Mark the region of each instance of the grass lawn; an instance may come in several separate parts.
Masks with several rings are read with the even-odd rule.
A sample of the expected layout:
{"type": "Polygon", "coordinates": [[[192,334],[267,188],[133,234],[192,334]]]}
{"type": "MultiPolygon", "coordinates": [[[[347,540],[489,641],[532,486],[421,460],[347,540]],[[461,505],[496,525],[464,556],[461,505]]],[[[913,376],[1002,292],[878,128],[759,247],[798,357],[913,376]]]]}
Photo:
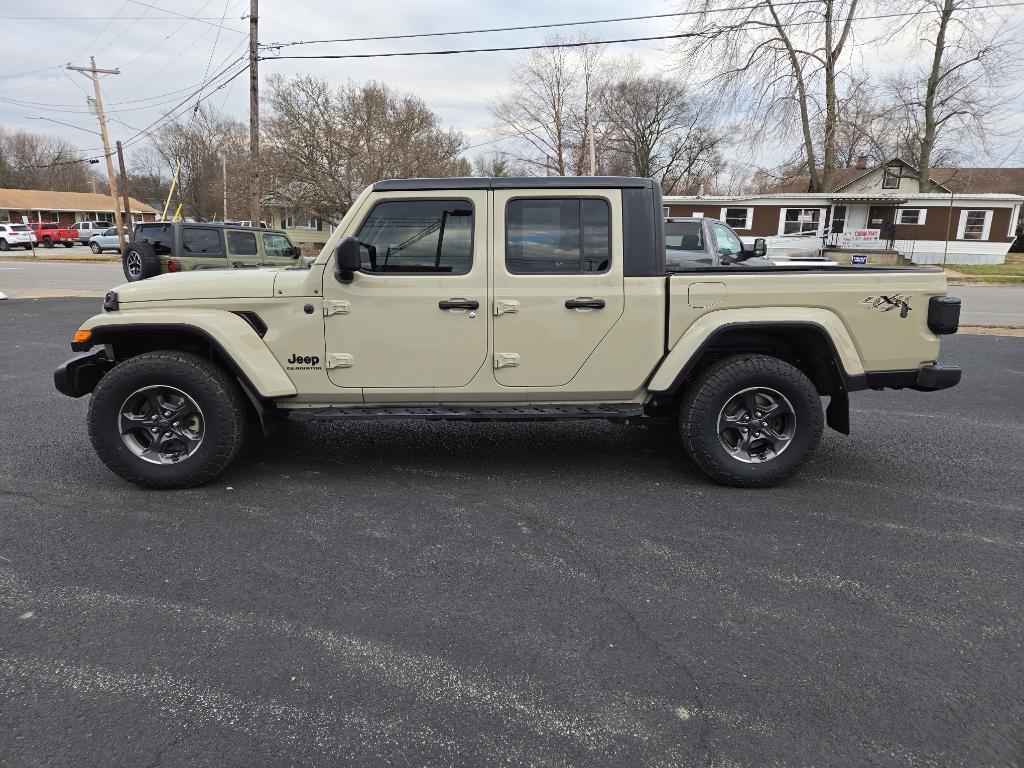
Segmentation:
{"type": "Polygon", "coordinates": [[[1005,263],[1000,265],[954,265],[950,270],[965,276],[977,277],[981,283],[997,284],[1024,285],[1024,253],[1009,253],[1006,257],[1005,263]]]}

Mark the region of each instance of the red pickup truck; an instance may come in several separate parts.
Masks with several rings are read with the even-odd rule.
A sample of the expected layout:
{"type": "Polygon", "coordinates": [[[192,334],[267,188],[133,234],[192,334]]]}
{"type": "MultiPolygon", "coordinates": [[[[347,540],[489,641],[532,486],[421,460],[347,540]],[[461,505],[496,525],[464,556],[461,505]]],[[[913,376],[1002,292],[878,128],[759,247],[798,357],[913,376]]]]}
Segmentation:
{"type": "Polygon", "coordinates": [[[53,248],[57,243],[69,248],[73,246],[78,238],[78,231],[74,229],[61,228],[58,222],[34,222],[29,225],[36,237],[38,243],[47,248],[53,248]]]}

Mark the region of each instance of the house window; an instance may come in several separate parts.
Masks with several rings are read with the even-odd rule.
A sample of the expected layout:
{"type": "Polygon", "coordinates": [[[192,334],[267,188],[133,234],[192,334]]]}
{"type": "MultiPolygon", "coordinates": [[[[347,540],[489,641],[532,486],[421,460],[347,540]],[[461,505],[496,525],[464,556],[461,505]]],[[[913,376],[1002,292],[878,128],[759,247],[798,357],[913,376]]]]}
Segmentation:
{"type": "Polygon", "coordinates": [[[10,212],[9,210],[0,210],[0,222],[7,223],[11,221],[10,212]]]}
{"type": "Polygon", "coordinates": [[[902,167],[898,162],[884,167],[883,172],[882,189],[899,189],[901,176],[902,167]]]}
{"type": "Polygon", "coordinates": [[[926,209],[921,209],[907,208],[898,210],[897,217],[897,223],[909,225],[923,225],[926,220],[926,209]]]}
{"type": "Polygon", "coordinates": [[[833,209],[830,232],[834,234],[844,232],[846,213],[846,206],[837,206],[833,209]]]}
{"type": "Polygon", "coordinates": [[[966,210],[961,212],[957,235],[957,239],[964,240],[988,240],[992,214],[992,210],[966,210]]]}
{"type": "Polygon", "coordinates": [[[663,216],[664,218],[668,218],[671,216],[670,212],[670,208],[667,206],[663,206],[663,216]]]}
{"type": "Polygon", "coordinates": [[[697,218],[702,218],[704,217],[704,213],[702,212],[693,212],[690,217],[697,218]]]}
{"type": "Polygon", "coordinates": [[[739,230],[745,230],[751,227],[753,208],[741,207],[743,208],[722,208],[720,216],[724,222],[734,229],[739,230]]]}
{"type": "Polygon", "coordinates": [[[781,234],[790,235],[797,235],[816,234],[819,230],[822,217],[822,209],[814,208],[783,208],[782,213],[783,225],[781,234]]]}
{"type": "Polygon", "coordinates": [[[311,217],[306,217],[293,213],[286,213],[282,219],[282,227],[287,229],[290,228],[302,228],[322,230],[322,224],[321,220],[311,217]]]}

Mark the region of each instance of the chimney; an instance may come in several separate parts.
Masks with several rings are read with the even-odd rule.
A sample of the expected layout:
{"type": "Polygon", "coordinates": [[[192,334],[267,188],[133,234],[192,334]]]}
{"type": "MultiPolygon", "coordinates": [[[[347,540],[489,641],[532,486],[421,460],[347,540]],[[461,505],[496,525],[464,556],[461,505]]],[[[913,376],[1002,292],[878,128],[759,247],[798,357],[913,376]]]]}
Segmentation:
{"type": "Polygon", "coordinates": [[[856,163],[856,168],[859,170],[867,170],[867,165],[868,159],[866,155],[858,155],[856,163]]]}

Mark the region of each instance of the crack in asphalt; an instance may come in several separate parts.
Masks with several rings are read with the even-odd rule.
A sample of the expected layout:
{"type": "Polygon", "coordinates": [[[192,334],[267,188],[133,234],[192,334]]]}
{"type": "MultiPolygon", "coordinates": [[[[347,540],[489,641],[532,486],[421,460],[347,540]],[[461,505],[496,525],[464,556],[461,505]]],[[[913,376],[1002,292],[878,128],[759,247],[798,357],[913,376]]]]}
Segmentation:
{"type": "Polygon", "coordinates": [[[562,544],[572,552],[580,562],[592,571],[599,585],[598,593],[603,601],[617,608],[627,619],[635,634],[688,680],[699,715],[698,741],[704,753],[706,765],[710,766],[713,762],[708,736],[710,729],[706,707],[695,676],[686,663],[679,659],[642,626],[641,621],[627,605],[611,596],[608,583],[596,561],[589,557],[569,536],[586,538],[570,527],[501,502],[468,494],[459,495],[427,483],[419,483],[400,478],[394,478],[394,482],[410,490],[429,493],[448,500],[490,509],[499,513],[506,514],[531,523],[554,534],[562,544]]]}

